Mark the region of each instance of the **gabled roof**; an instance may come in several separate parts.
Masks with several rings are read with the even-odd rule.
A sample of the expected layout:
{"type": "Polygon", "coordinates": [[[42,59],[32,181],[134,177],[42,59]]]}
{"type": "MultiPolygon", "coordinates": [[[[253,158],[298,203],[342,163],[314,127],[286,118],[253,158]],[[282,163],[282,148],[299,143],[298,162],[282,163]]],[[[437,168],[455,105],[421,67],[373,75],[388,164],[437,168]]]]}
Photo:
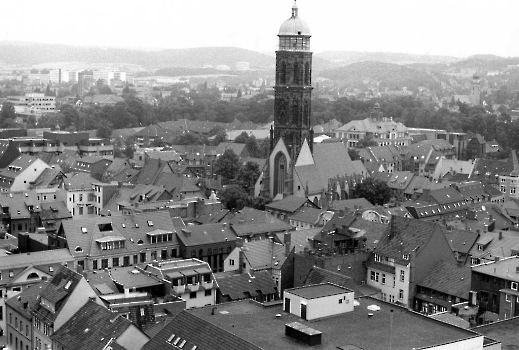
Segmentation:
{"type": "Polygon", "coordinates": [[[503,279],[512,281],[519,282],[519,273],[516,272],[516,267],[519,266],[519,257],[515,256],[511,256],[497,261],[493,260],[489,262],[474,266],[472,268],[473,271],[487,275],[503,279]]]}
{"type": "Polygon", "coordinates": [[[331,208],[335,210],[341,210],[354,211],[356,207],[360,209],[373,207],[373,206],[367,199],[363,198],[354,198],[356,199],[340,200],[334,200],[331,204],[331,208]]]}
{"type": "Polygon", "coordinates": [[[31,311],[31,313],[41,319],[51,323],[57,318],[69,297],[78,285],[83,276],[71,270],[64,266],[62,266],[54,274],[53,278],[45,286],[39,294],[40,298],[48,301],[54,305],[54,312],[52,312],[41,304],[42,303],[35,304],[31,311]]]}
{"type": "Polygon", "coordinates": [[[262,350],[259,347],[227,331],[223,331],[221,328],[206,321],[201,318],[183,310],[172,321],[167,324],[158,332],[156,336],[143,346],[142,350],[166,350],[175,348],[171,343],[176,341],[177,345],[185,340],[184,349],[194,349],[195,345],[197,350],[262,350]]]}
{"type": "Polygon", "coordinates": [[[242,251],[251,268],[255,270],[276,269],[280,269],[286,259],[284,245],[273,241],[269,239],[258,240],[247,242],[243,242],[243,246],[242,251]]]}
{"type": "Polygon", "coordinates": [[[391,221],[375,250],[375,253],[385,257],[392,258],[397,262],[407,265],[409,261],[403,259],[403,254],[410,254],[414,251],[418,256],[425,247],[433,235],[444,235],[437,223],[414,219],[396,216],[392,216],[391,221]]]}
{"type": "Polygon", "coordinates": [[[455,202],[464,201],[464,196],[457,191],[451,187],[445,187],[447,188],[436,189],[430,191],[430,195],[435,202],[441,205],[445,204],[449,204],[455,202]]]}
{"type": "Polygon", "coordinates": [[[280,200],[272,202],[266,205],[266,209],[278,210],[293,213],[299,209],[306,203],[311,203],[312,207],[314,204],[308,199],[303,197],[293,196],[288,196],[280,200]]]}
{"type": "Polygon", "coordinates": [[[356,287],[354,282],[352,278],[343,274],[328,270],[315,266],[313,266],[305,280],[303,285],[313,285],[325,283],[329,283],[350,289],[356,292],[356,287]]]}
{"type": "Polygon", "coordinates": [[[195,246],[209,244],[226,242],[231,241],[235,241],[237,237],[233,230],[226,224],[217,223],[219,224],[206,224],[195,226],[186,227],[176,231],[179,241],[181,241],[184,246],[195,246]]]}
{"type": "Polygon", "coordinates": [[[50,282],[44,281],[31,286],[30,288],[24,288],[22,292],[6,300],[6,305],[23,315],[31,319],[31,310],[38,305],[39,301],[38,296],[45,288],[50,282]]]}
{"type": "Polygon", "coordinates": [[[35,179],[33,185],[32,183],[32,188],[43,188],[56,187],[59,185],[58,178],[64,178],[65,174],[62,171],[60,166],[56,165],[51,168],[45,168],[41,174],[35,179]]]}
{"type": "Polygon", "coordinates": [[[55,202],[41,202],[41,212],[40,216],[42,221],[51,220],[55,220],[68,219],[72,218],[72,216],[66,205],[64,201],[59,201],[55,202]]]}
{"type": "Polygon", "coordinates": [[[69,251],[75,257],[84,257],[88,255],[92,257],[104,256],[105,252],[101,250],[100,241],[104,239],[117,237],[124,242],[124,248],[119,248],[117,252],[129,254],[137,252],[147,248],[175,245],[177,243],[175,237],[175,229],[168,211],[155,211],[151,212],[147,212],[146,215],[116,215],[104,217],[94,217],[63,221],[61,226],[66,238],[69,251]],[[172,233],[173,237],[172,241],[152,244],[147,234],[157,229],[162,229],[172,233]]]}
{"type": "Polygon", "coordinates": [[[465,265],[461,266],[454,263],[443,261],[439,261],[423,280],[418,283],[418,285],[453,296],[468,300],[471,287],[471,268],[465,265]]]}
{"type": "Polygon", "coordinates": [[[92,183],[99,181],[92,177],[90,173],[77,172],[79,173],[67,173],[64,180],[65,190],[92,190],[92,183]]]}
{"type": "Polygon", "coordinates": [[[247,274],[221,275],[215,274],[215,279],[222,295],[229,296],[231,300],[237,300],[264,295],[277,293],[277,289],[275,281],[272,279],[272,275],[267,271],[256,271],[251,275],[247,274]]]}
{"type": "Polygon", "coordinates": [[[222,154],[227,150],[229,149],[233,151],[237,156],[241,157],[243,152],[247,152],[245,154],[251,155],[249,151],[248,153],[248,148],[246,144],[241,143],[227,142],[222,142],[217,145],[215,150],[216,154],[222,154]]]}
{"type": "Polygon", "coordinates": [[[118,338],[130,327],[134,327],[131,321],[108,309],[92,301],[89,301],[80,309],[57,331],[50,337],[53,341],[66,348],[80,350],[105,350],[110,343],[118,338]]]}
{"type": "Polygon", "coordinates": [[[479,237],[479,235],[477,232],[454,229],[452,229],[446,233],[446,237],[451,247],[453,252],[458,252],[463,254],[467,254],[474,245],[479,237]]]}
{"type": "Polygon", "coordinates": [[[252,223],[234,224],[231,226],[233,231],[235,232],[237,236],[246,236],[262,234],[271,234],[279,232],[288,231],[292,229],[292,226],[282,221],[268,223],[270,222],[258,223],[252,223]]]}
{"type": "Polygon", "coordinates": [[[88,104],[115,104],[119,102],[123,102],[125,100],[120,96],[119,96],[111,94],[97,94],[95,95],[89,96],[85,96],[83,100],[83,103],[88,104]]]}
{"type": "Polygon", "coordinates": [[[316,194],[328,189],[329,179],[341,176],[360,175],[367,176],[367,171],[363,164],[360,160],[356,161],[352,161],[348,153],[346,146],[341,142],[327,143],[314,144],[313,149],[313,155],[314,165],[304,165],[295,167],[295,173],[299,181],[303,186],[308,187],[309,194],[316,194]]]}
{"type": "Polygon", "coordinates": [[[127,181],[134,184],[153,184],[163,171],[164,172],[167,168],[167,162],[157,159],[150,158],[146,160],[146,161],[143,167],[137,174],[133,176],[129,179],[127,181]]]}
{"type": "Polygon", "coordinates": [[[316,224],[318,221],[321,215],[326,210],[310,207],[303,207],[290,216],[289,217],[290,220],[293,220],[311,224],[316,224]]]}

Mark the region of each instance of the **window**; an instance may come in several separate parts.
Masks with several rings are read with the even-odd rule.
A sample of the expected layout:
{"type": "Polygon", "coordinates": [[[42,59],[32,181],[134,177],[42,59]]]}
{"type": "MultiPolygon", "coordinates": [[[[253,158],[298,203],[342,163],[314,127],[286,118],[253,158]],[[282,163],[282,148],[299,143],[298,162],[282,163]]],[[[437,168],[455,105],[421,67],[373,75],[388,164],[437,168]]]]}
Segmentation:
{"type": "Polygon", "coordinates": [[[379,280],[379,272],[371,271],[371,276],[370,276],[372,281],[378,282],[379,280]]]}
{"type": "Polygon", "coordinates": [[[93,260],[93,267],[91,267],[95,270],[99,269],[98,268],[98,262],[97,260],[93,260]]]}
{"type": "Polygon", "coordinates": [[[471,263],[472,265],[476,265],[479,264],[479,259],[477,258],[471,258],[471,263]]]}
{"type": "Polygon", "coordinates": [[[101,268],[104,269],[108,268],[108,259],[102,259],[101,262],[101,268]]]}
{"type": "Polygon", "coordinates": [[[235,264],[235,260],[234,259],[230,259],[229,262],[230,266],[234,266],[235,264]]]}
{"type": "Polygon", "coordinates": [[[390,295],[389,298],[389,302],[391,303],[395,303],[395,297],[392,295],[390,295]]]}
{"type": "Polygon", "coordinates": [[[190,299],[193,299],[197,297],[197,292],[195,291],[196,292],[191,292],[190,295],[190,299]]]}
{"type": "Polygon", "coordinates": [[[146,253],[140,253],[140,262],[142,263],[146,261],[146,253]]]}
{"type": "Polygon", "coordinates": [[[112,266],[116,267],[119,266],[119,257],[114,257],[113,260],[112,266]]]}
{"type": "Polygon", "coordinates": [[[46,335],[50,335],[50,325],[46,323],[44,323],[44,334],[46,335]]]}
{"type": "Polygon", "coordinates": [[[403,259],[405,260],[409,260],[409,254],[403,254],[403,259]]]}
{"type": "Polygon", "coordinates": [[[511,289],[516,290],[518,289],[518,283],[516,282],[511,282],[511,289]]]}
{"type": "Polygon", "coordinates": [[[505,294],[505,300],[508,302],[510,302],[510,295],[509,294],[505,294]]]}
{"type": "Polygon", "coordinates": [[[144,316],[145,314],[145,310],[142,306],[140,309],[140,316],[144,316]]]}
{"type": "Polygon", "coordinates": [[[384,274],[382,274],[381,284],[385,285],[386,281],[386,275],[384,274]]]}
{"type": "Polygon", "coordinates": [[[35,317],[34,320],[34,328],[38,329],[38,331],[41,327],[41,322],[39,318],[35,317]]]}
{"type": "Polygon", "coordinates": [[[343,300],[341,297],[338,301],[339,304],[342,304],[343,300]]]}
{"type": "Polygon", "coordinates": [[[401,288],[399,291],[399,300],[403,300],[404,296],[404,292],[401,288]]]}
{"type": "Polygon", "coordinates": [[[400,272],[400,282],[404,282],[405,278],[405,272],[406,271],[402,270],[400,272]]]}
{"type": "Polygon", "coordinates": [[[381,293],[381,299],[384,301],[386,301],[387,297],[387,294],[385,293],[381,293]]]}
{"type": "Polygon", "coordinates": [[[211,296],[212,294],[212,289],[209,289],[205,290],[205,296],[211,296]]]}
{"type": "Polygon", "coordinates": [[[374,258],[376,262],[380,262],[381,260],[381,259],[380,255],[376,254],[375,253],[374,258]]]}

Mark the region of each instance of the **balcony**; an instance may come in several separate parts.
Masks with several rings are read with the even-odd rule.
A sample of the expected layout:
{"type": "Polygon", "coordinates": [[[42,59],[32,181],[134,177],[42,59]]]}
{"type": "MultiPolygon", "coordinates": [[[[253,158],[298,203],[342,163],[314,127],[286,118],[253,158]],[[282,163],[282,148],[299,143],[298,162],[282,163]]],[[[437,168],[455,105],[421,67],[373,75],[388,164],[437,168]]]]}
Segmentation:
{"type": "Polygon", "coordinates": [[[181,285],[177,286],[172,286],[172,289],[174,293],[179,294],[184,294],[186,289],[186,285],[181,285]]]}

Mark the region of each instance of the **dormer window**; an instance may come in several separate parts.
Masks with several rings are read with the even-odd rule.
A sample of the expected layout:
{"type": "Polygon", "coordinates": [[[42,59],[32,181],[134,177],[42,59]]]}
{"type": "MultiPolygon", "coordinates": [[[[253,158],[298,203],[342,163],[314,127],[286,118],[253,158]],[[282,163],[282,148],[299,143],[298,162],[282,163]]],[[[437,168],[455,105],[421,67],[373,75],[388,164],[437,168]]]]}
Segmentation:
{"type": "Polygon", "coordinates": [[[405,260],[409,260],[409,254],[403,254],[403,259],[405,260]]]}
{"type": "Polygon", "coordinates": [[[149,227],[152,227],[153,226],[153,222],[151,220],[147,220],[147,223],[149,227]]]}

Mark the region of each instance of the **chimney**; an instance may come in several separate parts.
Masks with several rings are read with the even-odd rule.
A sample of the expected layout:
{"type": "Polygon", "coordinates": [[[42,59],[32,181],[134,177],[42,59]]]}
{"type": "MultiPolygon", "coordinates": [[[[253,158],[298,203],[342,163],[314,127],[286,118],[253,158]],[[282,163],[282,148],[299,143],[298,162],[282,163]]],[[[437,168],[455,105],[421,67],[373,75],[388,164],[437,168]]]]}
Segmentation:
{"type": "Polygon", "coordinates": [[[499,231],[499,240],[502,240],[503,235],[502,231],[499,231]]]}
{"type": "Polygon", "coordinates": [[[424,201],[429,202],[430,200],[430,189],[426,188],[423,188],[423,194],[421,198],[424,201]]]}
{"type": "Polygon", "coordinates": [[[345,215],[345,214],[344,210],[339,210],[339,218],[343,218],[345,215]]]}
{"type": "Polygon", "coordinates": [[[285,254],[285,256],[289,256],[291,249],[291,233],[287,232],[285,232],[284,235],[285,254]]]}
{"type": "Polygon", "coordinates": [[[243,238],[241,237],[237,237],[235,241],[235,244],[236,248],[242,248],[243,246],[243,238]]]}

